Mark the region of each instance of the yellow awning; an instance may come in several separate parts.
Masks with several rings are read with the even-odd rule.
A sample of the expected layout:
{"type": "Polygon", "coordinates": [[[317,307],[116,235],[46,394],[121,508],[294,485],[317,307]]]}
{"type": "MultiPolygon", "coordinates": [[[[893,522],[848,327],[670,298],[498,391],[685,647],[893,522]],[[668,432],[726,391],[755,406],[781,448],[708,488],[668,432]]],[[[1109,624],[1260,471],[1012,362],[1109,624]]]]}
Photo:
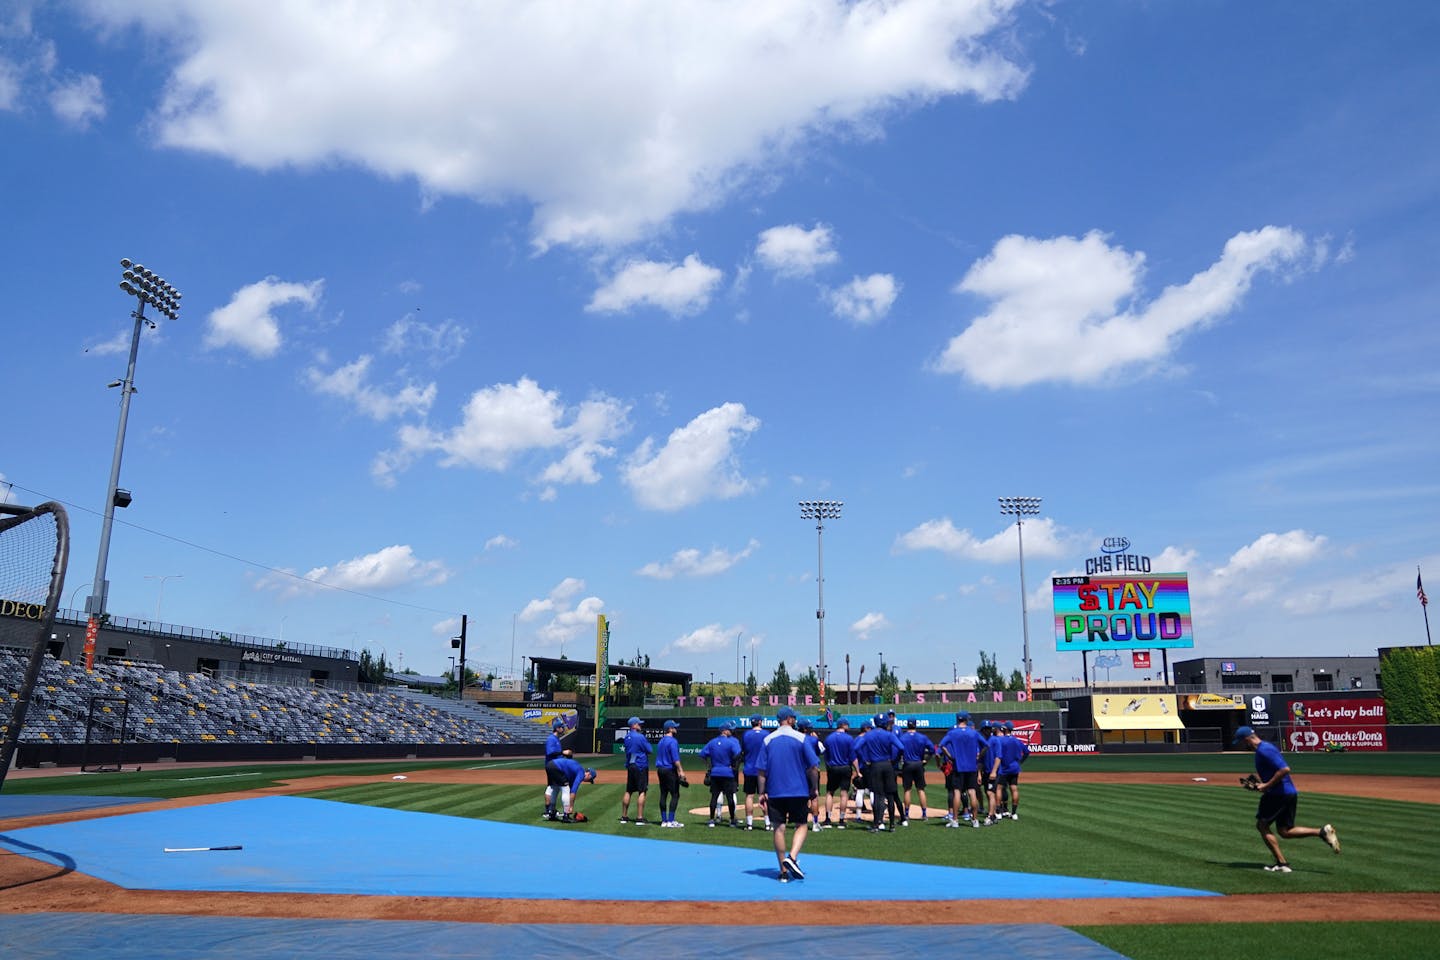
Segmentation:
{"type": "Polygon", "coordinates": [[[1184,724],[1175,715],[1136,715],[1132,714],[1114,715],[1102,715],[1096,714],[1093,721],[1097,728],[1104,730],[1178,730],[1185,729],[1184,724]]]}

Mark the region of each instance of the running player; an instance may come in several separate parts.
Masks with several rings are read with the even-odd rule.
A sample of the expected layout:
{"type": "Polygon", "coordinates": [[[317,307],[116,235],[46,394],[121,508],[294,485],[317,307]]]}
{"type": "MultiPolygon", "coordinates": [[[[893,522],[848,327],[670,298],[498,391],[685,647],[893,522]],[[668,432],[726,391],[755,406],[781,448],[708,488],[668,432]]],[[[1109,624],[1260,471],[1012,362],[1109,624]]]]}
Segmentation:
{"type": "Polygon", "coordinates": [[[1233,743],[1254,751],[1257,783],[1254,787],[1262,793],[1256,815],[1256,828],[1276,862],[1263,868],[1269,872],[1290,873],[1292,869],[1282,852],[1278,840],[1271,830],[1272,824],[1284,839],[1320,837],[1336,854],[1340,854],[1340,843],[1333,825],[1326,824],[1320,828],[1295,826],[1295,818],[1298,802],[1298,792],[1290,776],[1291,770],[1280,751],[1275,745],[1261,739],[1250,726],[1241,726],[1237,730],[1233,743]]]}

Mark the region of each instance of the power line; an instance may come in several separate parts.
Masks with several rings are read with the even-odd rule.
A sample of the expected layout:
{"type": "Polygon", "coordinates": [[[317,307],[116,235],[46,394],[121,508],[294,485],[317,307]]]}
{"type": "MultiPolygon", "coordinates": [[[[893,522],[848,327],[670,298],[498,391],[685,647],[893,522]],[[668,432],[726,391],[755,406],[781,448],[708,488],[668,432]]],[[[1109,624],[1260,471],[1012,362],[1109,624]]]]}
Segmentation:
{"type": "MultiPolygon", "coordinates": [[[[292,572],[238,556],[118,518],[116,522],[133,529],[229,560],[241,563],[311,585],[378,602],[441,615],[458,616],[456,612],[428,607],[364,593],[359,591],[302,576],[292,572]]],[[[6,480],[11,490],[21,490],[46,500],[51,500],[61,503],[71,510],[76,510],[99,517],[100,513],[90,508],[56,497],[49,496],[43,492],[6,480]]]]}

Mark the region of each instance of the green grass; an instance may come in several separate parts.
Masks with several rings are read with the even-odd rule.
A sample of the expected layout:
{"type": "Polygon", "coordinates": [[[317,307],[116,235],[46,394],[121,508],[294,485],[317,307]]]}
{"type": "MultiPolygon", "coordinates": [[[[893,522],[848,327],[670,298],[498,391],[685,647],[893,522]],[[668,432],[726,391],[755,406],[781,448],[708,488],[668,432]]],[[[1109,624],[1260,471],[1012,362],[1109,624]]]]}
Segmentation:
{"type": "Polygon", "coordinates": [[[1306,960],[1352,960],[1359,957],[1379,958],[1392,957],[1416,958],[1440,956],[1436,935],[1440,935],[1440,924],[1414,921],[1389,921],[1381,922],[1332,922],[1306,923],[1254,922],[1216,924],[1135,925],[1117,926],[1078,926],[1070,928],[1134,960],[1215,960],[1220,957],[1302,957],[1306,960]]]}
{"type": "MultiPolygon", "coordinates": [[[[1260,868],[1270,860],[1253,826],[1254,796],[1235,787],[1089,784],[1029,784],[1022,787],[1022,821],[980,829],[944,830],[937,819],[879,836],[859,830],[813,832],[805,849],[810,853],[1036,873],[1052,873],[1195,888],[1221,892],[1440,891],[1440,875],[1432,867],[1440,856],[1440,832],[1433,831],[1434,806],[1391,801],[1314,795],[1301,797],[1300,820],[1306,824],[1336,823],[1344,845],[1344,856],[1337,857],[1317,839],[1286,841],[1283,846],[1296,872],[1285,876],[1269,875],[1260,868]]],[[[543,789],[538,773],[535,787],[439,785],[392,781],[313,792],[306,795],[330,800],[531,825],[681,842],[757,847],[769,842],[755,833],[703,826],[704,816],[682,815],[689,825],[683,832],[618,824],[620,783],[582,787],[577,806],[593,818],[584,828],[539,823],[543,789]]],[[[696,784],[682,796],[682,810],[704,806],[709,794],[696,784]]],[[[647,816],[655,820],[658,795],[652,786],[647,816]]],[[[932,811],[940,791],[930,790],[932,811]]]]}
{"type": "MultiPolygon", "coordinates": [[[[1142,772],[1165,773],[1192,772],[1234,772],[1238,775],[1254,771],[1254,757],[1250,752],[1233,751],[1224,753],[1056,755],[1033,754],[1025,763],[1025,770],[1036,772],[1142,772]]],[[[1298,779],[1307,773],[1366,776],[1413,776],[1440,777],[1440,754],[1357,751],[1340,753],[1290,753],[1286,757],[1298,779]]]]}

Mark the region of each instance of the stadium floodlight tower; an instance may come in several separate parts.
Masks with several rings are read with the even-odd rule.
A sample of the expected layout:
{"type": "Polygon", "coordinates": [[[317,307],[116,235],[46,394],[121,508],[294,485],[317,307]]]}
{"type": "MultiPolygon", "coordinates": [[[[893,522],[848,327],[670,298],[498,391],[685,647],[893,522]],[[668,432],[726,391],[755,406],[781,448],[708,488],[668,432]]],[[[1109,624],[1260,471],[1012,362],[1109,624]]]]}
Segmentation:
{"type": "Polygon", "coordinates": [[[106,611],[108,596],[107,561],[115,508],[131,503],[130,492],[118,488],[131,396],[135,393],[134,378],[139,342],[143,327],[147,324],[153,329],[157,324],[145,315],[146,304],[155,307],[156,311],[170,320],[177,320],[182,294],[155,273],[128,259],[121,259],[122,279],[119,284],[124,293],[138,300],[137,309],[132,312],[134,324],[125,379],[111,382],[110,387],[121,387],[120,415],[108,485],[95,575],[86,608],[89,617],[86,642],[86,669],[92,666],[95,634],[106,611]]]}
{"type": "Polygon", "coordinates": [[[817,581],[818,602],[816,615],[818,627],[818,675],[821,705],[825,705],[826,685],[826,666],[824,642],[823,565],[823,532],[825,519],[840,519],[843,501],[819,500],[799,501],[802,519],[812,519],[816,521],[818,554],[817,581]]]}
{"type": "Polygon", "coordinates": [[[1027,702],[1031,698],[1031,665],[1028,635],[1028,617],[1023,549],[1023,519],[1028,516],[1038,516],[1042,497],[999,497],[998,501],[1002,515],[1011,515],[1016,517],[1019,554],[1022,612],[1023,661],[1027,702]]]}

